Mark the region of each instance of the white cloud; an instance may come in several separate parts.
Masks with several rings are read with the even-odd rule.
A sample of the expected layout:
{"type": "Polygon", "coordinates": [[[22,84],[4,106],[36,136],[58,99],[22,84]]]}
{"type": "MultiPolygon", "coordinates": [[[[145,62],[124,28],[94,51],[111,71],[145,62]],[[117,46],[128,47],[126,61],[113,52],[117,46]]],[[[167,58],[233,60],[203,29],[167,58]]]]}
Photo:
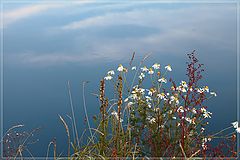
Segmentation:
{"type": "MultiPolygon", "coordinates": [[[[113,27],[120,25],[128,25],[152,27],[159,30],[159,33],[141,36],[137,38],[129,36],[129,37],[122,39],[118,39],[101,37],[97,44],[96,42],[91,46],[111,57],[112,52],[117,51],[125,56],[131,48],[143,52],[145,51],[166,53],[167,54],[171,53],[175,54],[182,53],[186,53],[187,49],[197,49],[191,47],[209,47],[233,50],[235,42],[233,38],[235,33],[234,30],[234,25],[236,8],[233,6],[215,5],[217,6],[207,5],[196,5],[191,7],[172,9],[137,9],[130,11],[114,13],[109,13],[104,15],[92,17],[82,20],[70,23],[61,27],[61,30],[66,30],[71,31],[85,29],[90,28],[88,27],[96,28],[113,27]]],[[[98,41],[95,38],[94,41],[98,41]]]]}
{"type": "MultiPolygon", "coordinates": [[[[18,21],[21,20],[31,17],[35,15],[38,15],[45,12],[46,11],[53,9],[57,9],[66,7],[70,7],[74,6],[70,3],[71,4],[63,3],[56,3],[58,2],[53,3],[49,3],[45,2],[47,3],[39,3],[25,6],[11,10],[5,11],[3,13],[4,22],[4,26],[6,26],[13,23],[18,21]]],[[[92,3],[94,1],[87,0],[86,1],[78,2],[74,2],[74,4],[79,5],[83,5],[88,3],[92,3]]]]}
{"type": "MultiPolygon", "coordinates": [[[[102,62],[98,60],[102,60],[104,58],[104,54],[98,53],[82,54],[78,54],[60,53],[24,53],[20,54],[11,54],[13,55],[7,57],[12,60],[20,62],[22,64],[24,64],[38,66],[53,66],[62,64],[75,63],[81,63],[87,64],[85,63],[90,62],[94,61],[95,63],[100,62],[102,62]]],[[[110,57],[105,57],[106,60],[110,60],[112,58],[110,57]]]]}
{"type": "MultiPolygon", "coordinates": [[[[159,32],[152,34],[135,37],[127,36],[123,38],[118,38],[103,36],[99,37],[95,35],[87,35],[81,36],[81,32],[77,32],[72,38],[74,41],[74,47],[75,52],[64,53],[28,54],[21,54],[20,61],[36,65],[57,65],[63,63],[80,63],[98,62],[108,60],[113,61],[123,59],[130,59],[132,51],[136,51],[140,55],[148,53],[167,54],[172,54],[177,55],[180,53],[184,54],[194,49],[199,49],[216,50],[229,51],[229,53],[234,50],[235,41],[234,37],[236,33],[234,29],[235,14],[236,10],[233,6],[223,6],[225,5],[213,6],[198,5],[189,7],[173,9],[136,9],[129,11],[114,13],[110,12],[103,15],[87,18],[83,20],[73,22],[60,27],[58,30],[61,36],[62,31],[74,31],[83,29],[87,33],[87,29],[91,27],[97,29],[101,28],[100,32],[107,32],[104,28],[126,25],[143,26],[157,29],[159,32]],[[81,46],[81,42],[85,42],[87,39],[87,47],[81,46]],[[79,54],[74,53],[80,48],[79,54]]],[[[59,50],[61,50],[61,46],[59,46],[59,50]]]]}

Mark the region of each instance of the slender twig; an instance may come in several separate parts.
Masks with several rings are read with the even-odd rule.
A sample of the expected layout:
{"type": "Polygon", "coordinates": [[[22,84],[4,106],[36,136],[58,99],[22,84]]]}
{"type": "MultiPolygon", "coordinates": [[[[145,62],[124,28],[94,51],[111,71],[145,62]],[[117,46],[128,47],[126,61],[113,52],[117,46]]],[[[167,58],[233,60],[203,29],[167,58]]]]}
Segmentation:
{"type": "Polygon", "coordinates": [[[179,145],[183,154],[186,160],[186,158],[187,158],[183,148],[181,142],[179,140],[179,145]]]}
{"type": "Polygon", "coordinates": [[[90,125],[88,116],[86,106],[85,91],[85,84],[89,82],[88,81],[84,81],[83,84],[82,95],[83,101],[83,105],[85,113],[85,115],[88,126],[91,137],[93,136],[92,132],[90,128],[91,128],[90,125]]]}
{"type": "Polygon", "coordinates": [[[59,115],[59,117],[65,128],[67,134],[68,140],[68,159],[70,159],[70,135],[68,126],[64,119],[59,115]]]}
{"type": "Polygon", "coordinates": [[[70,81],[67,82],[68,88],[68,92],[69,96],[70,104],[72,115],[74,128],[76,136],[77,144],[79,148],[80,146],[79,147],[80,142],[79,144],[78,133],[76,123],[74,111],[72,97],[70,83],[70,81]]]}

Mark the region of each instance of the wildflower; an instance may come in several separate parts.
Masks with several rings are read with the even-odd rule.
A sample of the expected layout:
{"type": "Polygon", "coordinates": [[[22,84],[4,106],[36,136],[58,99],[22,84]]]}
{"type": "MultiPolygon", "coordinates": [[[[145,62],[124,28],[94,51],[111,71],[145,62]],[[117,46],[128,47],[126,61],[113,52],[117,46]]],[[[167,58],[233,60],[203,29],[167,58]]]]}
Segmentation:
{"type": "Polygon", "coordinates": [[[149,121],[151,124],[156,123],[156,122],[155,118],[151,118],[149,121]]]}
{"type": "Polygon", "coordinates": [[[156,63],[152,66],[154,69],[160,69],[160,64],[156,63]]]}
{"type": "Polygon", "coordinates": [[[211,118],[212,113],[207,111],[208,112],[203,113],[204,118],[211,118]]]}
{"type": "Polygon", "coordinates": [[[151,108],[151,106],[152,108],[151,103],[147,103],[148,107],[151,108]]]}
{"type": "MultiPolygon", "coordinates": [[[[116,119],[119,120],[118,113],[115,111],[114,111],[110,114],[114,116],[115,116],[116,119]]],[[[123,119],[120,118],[120,122],[123,122],[123,119]]]]}
{"type": "Polygon", "coordinates": [[[170,65],[166,65],[168,66],[165,66],[165,69],[168,71],[172,71],[172,69],[170,65]]]}
{"type": "Polygon", "coordinates": [[[238,127],[237,129],[236,127],[236,132],[239,133],[240,133],[240,127],[238,127]]]}
{"type": "Polygon", "coordinates": [[[116,69],[120,72],[122,72],[124,70],[124,66],[123,68],[122,64],[119,64],[118,68],[116,69]]]}
{"type": "Polygon", "coordinates": [[[149,68],[148,74],[153,74],[154,72],[152,68],[149,68]]]}
{"type": "Polygon", "coordinates": [[[139,78],[141,80],[145,77],[144,73],[140,73],[139,78]]]}
{"type": "Polygon", "coordinates": [[[192,108],[192,113],[197,114],[196,108],[192,108]]]}
{"type": "Polygon", "coordinates": [[[142,94],[144,94],[145,90],[146,89],[140,88],[137,90],[142,94]]]}
{"type": "Polygon", "coordinates": [[[174,86],[171,86],[171,90],[175,91],[176,90],[174,86]]]}
{"type": "Polygon", "coordinates": [[[207,86],[205,86],[204,89],[206,92],[209,92],[209,87],[207,86]]]}
{"type": "Polygon", "coordinates": [[[234,128],[238,128],[238,121],[230,123],[232,124],[234,128]]]}
{"type": "Polygon", "coordinates": [[[172,101],[173,103],[175,101],[176,104],[179,104],[178,98],[173,96],[170,97],[170,105],[172,101]]]}
{"type": "Polygon", "coordinates": [[[197,88],[197,92],[202,93],[206,90],[203,88],[199,88],[201,89],[197,88]]]}
{"type": "Polygon", "coordinates": [[[145,96],[147,102],[152,100],[151,97],[147,96],[145,96]]]}
{"type": "Polygon", "coordinates": [[[136,100],[138,98],[137,94],[133,94],[131,95],[132,99],[136,100]]]}
{"type": "Polygon", "coordinates": [[[186,121],[190,123],[192,123],[192,120],[191,119],[187,117],[188,118],[185,118],[186,121]]]}
{"type": "Polygon", "coordinates": [[[163,83],[167,83],[167,81],[164,77],[160,79],[158,79],[158,82],[163,83]]]}
{"type": "Polygon", "coordinates": [[[114,111],[110,114],[113,115],[117,115],[117,113],[118,112],[114,111]]]}
{"type": "Polygon", "coordinates": [[[210,92],[210,94],[216,97],[218,95],[214,92],[210,92]]]}
{"type": "Polygon", "coordinates": [[[209,142],[213,139],[209,137],[207,140],[208,140],[209,142]]]}
{"type": "Polygon", "coordinates": [[[175,89],[177,90],[185,93],[186,92],[188,91],[182,86],[180,86],[175,89]]]}
{"type": "Polygon", "coordinates": [[[148,91],[148,95],[151,96],[153,95],[153,92],[150,90],[146,90],[148,91]]]}
{"type": "Polygon", "coordinates": [[[111,80],[113,77],[110,75],[106,75],[108,76],[104,77],[105,80],[111,80]]]}
{"type": "Polygon", "coordinates": [[[202,147],[205,151],[207,149],[207,145],[206,144],[208,140],[206,139],[208,138],[203,138],[202,143],[202,147]]]}
{"type": "Polygon", "coordinates": [[[192,85],[191,87],[190,85],[189,89],[192,93],[193,90],[192,85]]]}
{"type": "Polygon", "coordinates": [[[111,70],[107,72],[107,75],[114,75],[116,73],[112,70],[111,70]]]}
{"type": "Polygon", "coordinates": [[[184,110],[183,106],[180,106],[177,110],[177,112],[179,112],[183,113],[184,111],[184,110]]]}
{"type": "Polygon", "coordinates": [[[185,81],[181,81],[181,83],[180,83],[182,87],[188,88],[186,87],[188,87],[186,82],[185,81]]]}
{"type": "Polygon", "coordinates": [[[140,69],[144,72],[147,72],[148,70],[149,69],[145,66],[140,69]]]}
{"type": "Polygon", "coordinates": [[[134,66],[133,65],[132,70],[136,70],[136,66],[134,66]]]}
{"type": "Polygon", "coordinates": [[[157,97],[161,99],[164,99],[165,98],[165,94],[163,93],[159,94],[157,94],[157,97]]]}
{"type": "Polygon", "coordinates": [[[202,113],[206,112],[206,109],[203,107],[200,109],[202,113]]]}

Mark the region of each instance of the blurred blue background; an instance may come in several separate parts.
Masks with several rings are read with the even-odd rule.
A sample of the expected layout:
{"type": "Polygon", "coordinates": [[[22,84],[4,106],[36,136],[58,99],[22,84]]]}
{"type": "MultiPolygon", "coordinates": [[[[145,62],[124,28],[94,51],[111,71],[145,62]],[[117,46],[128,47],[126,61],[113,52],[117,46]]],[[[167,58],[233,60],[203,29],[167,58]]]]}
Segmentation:
{"type": "Polygon", "coordinates": [[[67,139],[64,128],[58,117],[59,113],[69,122],[65,114],[71,115],[66,81],[70,80],[72,89],[74,108],[80,135],[85,128],[82,95],[82,81],[90,81],[86,87],[86,100],[88,113],[90,118],[99,112],[98,100],[90,93],[98,93],[99,81],[109,69],[116,69],[119,62],[126,66],[135,50],[136,58],[134,63],[143,58],[145,54],[151,53],[150,58],[146,61],[146,65],[151,65],[156,62],[163,66],[171,63],[173,70],[169,75],[177,82],[186,79],[185,73],[187,57],[186,53],[196,50],[200,62],[205,64],[204,81],[201,82],[207,85],[219,95],[215,98],[211,99],[207,104],[213,115],[209,125],[210,131],[214,132],[229,126],[231,122],[236,121],[237,117],[237,17],[237,6],[233,3],[216,4],[212,3],[174,3],[118,2],[110,3],[87,1],[83,3],[78,2],[66,3],[7,3],[3,4],[4,58],[4,131],[16,124],[24,124],[26,130],[42,127],[35,137],[40,140],[29,148],[34,156],[46,156],[48,144],[55,136],[57,140],[58,152],[66,151],[67,145],[67,139]]]}

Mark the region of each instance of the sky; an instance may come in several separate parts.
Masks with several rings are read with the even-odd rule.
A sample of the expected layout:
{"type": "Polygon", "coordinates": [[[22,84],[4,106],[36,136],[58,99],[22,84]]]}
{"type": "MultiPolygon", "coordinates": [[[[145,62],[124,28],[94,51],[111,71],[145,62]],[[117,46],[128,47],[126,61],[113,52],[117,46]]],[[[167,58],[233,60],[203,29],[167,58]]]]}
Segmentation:
{"type": "Polygon", "coordinates": [[[151,54],[145,65],[151,65],[156,62],[164,66],[171,63],[173,70],[170,76],[179,82],[186,79],[185,75],[187,56],[192,50],[196,50],[200,62],[205,64],[204,82],[219,95],[208,102],[209,110],[214,113],[209,127],[214,131],[227,127],[237,119],[237,70],[237,6],[233,3],[169,3],[151,2],[153,3],[124,1],[116,2],[97,2],[87,0],[83,2],[74,1],[67,3],[3,3],[3,28],[4,82],[4,131],[16,124],[24,124],[26,130],[42,127],[36,136],[39,142],[31,146],[33,155],[45,156],[49,142],[56,136],[60,152],[66,148],[66,136],[65,131],[58,117],[58,113],[66,119],[71,110],[68,96],[67,83],[68,79],[71,84],[74,105],[79,131],[83,131],[86,126],[84,122],[84,114],[82,96],[82,81],[89,81],[86,87],[86,100],[88,113],[90,117],[99,112],[97,99],[90,93],[97,93],[100,80],[109,69],[116,69],[119,63],[128,64],[133,52],[136,52],[135,64],[147,54],[151,54]],[[44,148],[39,151],[39,147],[44,148]]]}

